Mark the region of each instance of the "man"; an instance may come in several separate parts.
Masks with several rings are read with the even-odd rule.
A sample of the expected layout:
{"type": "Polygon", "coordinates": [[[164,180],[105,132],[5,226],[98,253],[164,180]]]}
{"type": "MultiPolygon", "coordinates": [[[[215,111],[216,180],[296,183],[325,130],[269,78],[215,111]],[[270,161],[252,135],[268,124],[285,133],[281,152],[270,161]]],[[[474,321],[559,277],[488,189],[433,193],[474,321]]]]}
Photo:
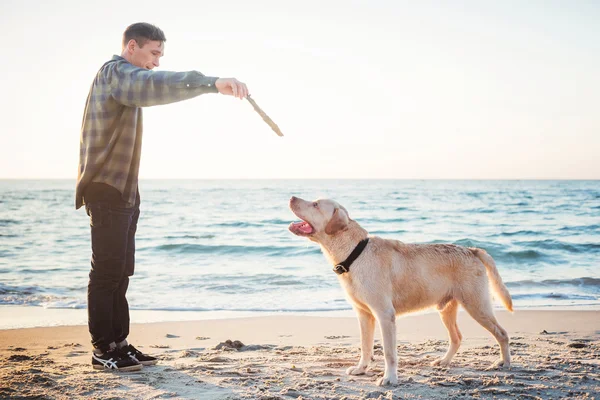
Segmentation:
{"type": "Polygon", "coordinates": [[[138,175],[142,140],[142,107],[171,103],[192,98],[205,93],[219,93],[244,99],[249,93],[246,85],[233,78],[208,77],[196,71],[182,72],[153,71],[164,53],[165,34],[158,28],[148,23],[136,23],[126,29],[123,35],[121,56],[115,56],[100,68],[90,89],[85,108],[81,134],[79,171],[76,192],[76,209],[84,205],[90,218],[92,254],[88,290],[88,323],[93,345],[92,364],[95,369],[139,370],[144,365],[154,365],[157,358],[144,354],[127,342],[130,321],[126,293],[130,277],[134,272],[135,234],[139,215],[138,175]]]}

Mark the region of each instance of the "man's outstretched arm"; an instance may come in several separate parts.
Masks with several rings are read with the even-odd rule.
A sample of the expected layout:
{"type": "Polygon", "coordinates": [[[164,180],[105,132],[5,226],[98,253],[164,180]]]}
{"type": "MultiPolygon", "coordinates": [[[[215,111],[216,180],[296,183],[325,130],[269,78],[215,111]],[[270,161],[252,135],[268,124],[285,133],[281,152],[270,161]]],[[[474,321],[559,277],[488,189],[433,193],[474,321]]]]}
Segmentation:
{"type": "Polygon", "coordinates": [[[241,98],[247,97],[248,93],[246,85],[234,78],[226,78],[208,77],[197,71],[180,72],[162,71],[153,71],[137,67],[128,63],[117,63],[104,71],[110,87],[111,96],[118,102],[124,105],[134,107],[146,107],[167,104],[189,99],[205,93],[220,93],[241,98]]]}

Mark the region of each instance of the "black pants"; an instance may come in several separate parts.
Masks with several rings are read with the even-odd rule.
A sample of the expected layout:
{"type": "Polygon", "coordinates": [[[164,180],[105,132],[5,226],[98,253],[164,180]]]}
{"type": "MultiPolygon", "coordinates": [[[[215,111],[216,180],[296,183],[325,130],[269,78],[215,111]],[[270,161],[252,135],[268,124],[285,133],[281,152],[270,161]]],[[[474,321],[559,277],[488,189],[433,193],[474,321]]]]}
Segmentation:
{"type": "Polygon", "coordinates": [[[88,324],[93,346],[103,351],[107,351],[112,341],[117,343],[126,339],[129,333],[130,318],[126,294],[129,282],[129,278],[134,272],[135,246],[135,236],[139,214],[139,205],[129,208],[118,206],[107,202],[93,201],[86,204],[86,211],[90,218],[92,254],[88,288],[88,324]]]}

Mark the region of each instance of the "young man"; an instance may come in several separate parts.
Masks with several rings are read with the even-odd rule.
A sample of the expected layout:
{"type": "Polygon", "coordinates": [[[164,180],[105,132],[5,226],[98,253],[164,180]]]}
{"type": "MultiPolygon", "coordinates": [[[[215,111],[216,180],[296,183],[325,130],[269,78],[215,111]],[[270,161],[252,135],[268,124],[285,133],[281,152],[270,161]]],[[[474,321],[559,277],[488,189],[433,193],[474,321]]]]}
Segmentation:
{"type": "Polygon", "coordinates": [[[123,36],[121,57],[116,55],[100,68],[90,89],[85,108],[81,132],[79,172],[76,190],[76,209],[84,205],[90,219],[92,254],[88,290],[88,323],[93,345],[92,364],[95,369],[139,370],[144,365],[152,365],[157,362],[156,358],[144,354],[127,342],[130,321],[126,293],[130,277],[134,272],[135,234],[139,215],[138,175],[142,140],[142,107],[171,103],[192,98],[205,93],[219,93],[244,99],[249,93],[246,85],[233,78],[208,77],[196,71],[183,72],[153,71],[164,53],[165,34],[158,28],[148,23],[136,23],[126,29],[123,36]]]}

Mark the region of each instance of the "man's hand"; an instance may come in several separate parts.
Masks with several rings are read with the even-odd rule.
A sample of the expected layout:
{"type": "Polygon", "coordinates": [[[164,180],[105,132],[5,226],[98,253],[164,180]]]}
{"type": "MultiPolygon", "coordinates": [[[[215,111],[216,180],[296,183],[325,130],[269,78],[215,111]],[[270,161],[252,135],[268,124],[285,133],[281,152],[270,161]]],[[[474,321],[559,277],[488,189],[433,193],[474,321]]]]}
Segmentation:
{"type": "Polygon", "coordinates": [[[243,83],[234,78],[220,78],[216,80],[215,85],[219,93],[226,95],[231,95],[240,99],[243,99],[247,97],[249,93],[246,84],[243,83]]]}

